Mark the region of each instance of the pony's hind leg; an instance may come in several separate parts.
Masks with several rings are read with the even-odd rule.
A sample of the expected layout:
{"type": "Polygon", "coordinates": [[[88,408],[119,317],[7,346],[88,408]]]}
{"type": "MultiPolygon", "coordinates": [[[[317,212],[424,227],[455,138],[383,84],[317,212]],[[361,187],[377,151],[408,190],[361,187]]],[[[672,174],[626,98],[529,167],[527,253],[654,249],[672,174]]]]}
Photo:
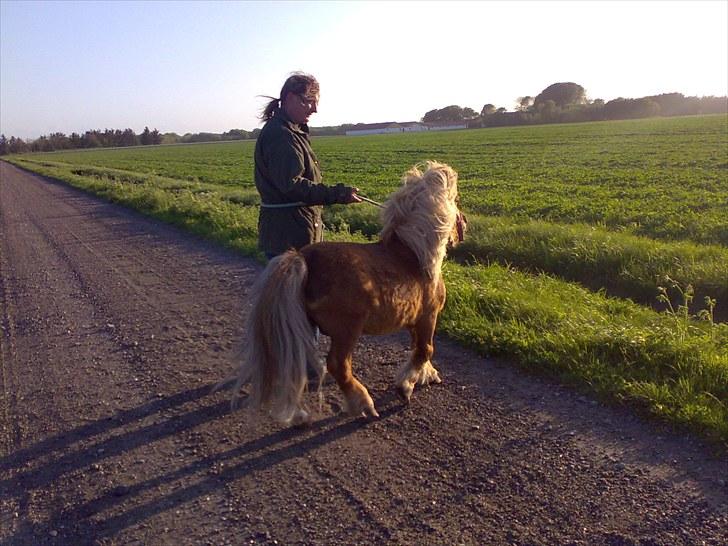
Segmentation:
{"type": "Polygon", "coordinates": [[[352,374],[352,355],[358,336],[348,335],[332,336],[330,350],[327,356],[327,369],[337,382],[345,397],[347,411],[352,415],[361,415],[375,417],[379,417],[372,399],[367,390],[352,374]]]}
{"type": "Polygon", "coordinates": [[[411,330],[413,351],[409,361],[402,366],[395,381],[396,390],[405,402],[409,402],[412,393],[416,384],[427,385],[433,383],[441,383],[441,379],[437,370],[432,364],[430,360],[434,352],[434,325],[428,321],[411,330]]]}

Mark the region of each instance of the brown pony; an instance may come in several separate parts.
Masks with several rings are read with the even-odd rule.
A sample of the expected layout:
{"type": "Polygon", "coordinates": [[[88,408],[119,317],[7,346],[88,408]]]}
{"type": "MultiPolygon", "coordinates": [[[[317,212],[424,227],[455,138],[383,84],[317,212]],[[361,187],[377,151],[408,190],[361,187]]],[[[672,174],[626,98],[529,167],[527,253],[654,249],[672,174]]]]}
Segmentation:
{"type": "Polygon", "coordinates": [[[327,242],[309,245],[298,251],[291,250],[271,260],[252,289],[252,307],[247,324],[247,334],[235,380],[234,403],[243,384],[251,382],[249,401],[256,408],[266,407],[276,419],[287,424],[297,424],[311,419],[302,405],[302,396],[307,384],[306,365],[318,361],[312,323],[332,339],[325,366],[343,391],[350,414],[379,417],[367,389],[352,374],[352,353],[361,334],[387,334],[406,328],[411,332],[413,350],[410,360],[400,370],[395,381],[398,393],[408,402],[416,383],[440,383],[440,376],[430,361],[433,354],[433,339],[438,315],[444,305],[446,293],[440,271],[448,243],[455,244],[462,239],[465,223],[457,207],[457,173],[444,163],[428,162],[424,173],[416,166],[405,174],[402,187],[387,200],[382,211],[383,228],[378,242],[368,244],[327,242]]]}

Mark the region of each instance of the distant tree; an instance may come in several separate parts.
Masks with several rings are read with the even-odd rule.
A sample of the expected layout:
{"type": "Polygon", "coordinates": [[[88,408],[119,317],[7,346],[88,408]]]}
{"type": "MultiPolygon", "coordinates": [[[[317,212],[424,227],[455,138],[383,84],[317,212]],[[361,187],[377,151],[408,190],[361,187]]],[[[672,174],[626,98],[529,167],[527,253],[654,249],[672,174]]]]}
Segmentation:
{"type": "Polygon", "coordinates": [[[10,154],[21,153],[27,152],[30,149],[28,145],[24,140],[11,136],[8,142],[8,150],[10,154]]]}
{"type": "Polygon", "coordinates": [[[82,136],[75,132],[72,132],[69,138],[71,145],[72,148],[77,149],[82,147],[82,136]]]}
{"type": "Polygon", "coordinates": [[[631,115],[635,118],[643,118],[656,116],[660,114],[660,105],[649,97],[644,97],[639,99],[634,100],[633,103],[631,115]]]}
{"type": "Polygon", "coordinates": [[[151,131],[150,136],[150,144],[157,145],[161,144],[162,140],[162,136],[156,128],[151,131]]]}
{"type": "Polygon", "coordinates": [[[545,101],[536,103],[536,108],[541,117],[541,121],[548,123],[558,121],[558,117],[560,113],[560,109],[554,100],[549,99],[545,101]]]}
{"type": "Polygon", "coordinates": [[[461,121],[476,118],[477,114],[474,110],[468,107],[463,108],[457,105],[451,105],[444,108],[432,110],[426,113],[422,120],[425,123],[431,122],[450,121],[461,121]]]}
{"type": "Polygon", "coordinates": [[[0,134],[0,155],[7,155],[9,152],[9,148],[8,141],[5,136],[4,134],[0,134]]]}
{"type": "Polygon", "coordinates": [[[30,151],[37,152],[46,152],[53,151],[50,140],[47,136],[43,135],[31,143],[30,147],[30,151]]]}
{"type": "Polygon", "coordinates": [[[439,110],[435,109],[429,111],[423,116],[422,121],[426,123],[429,122],[439,121],[439,110]]]}
{"type": "Polygon", "coordinates": [[[503,114],[507,112],[507,109],[504,107],[500,107],[496,110],[496,114],[503,114]]]}
{"type": "Polygon", "coordinates": [[[572,82],[556,83],[549,86],[534,98],[534,104],[537,108],[538,105],[550,100],[559,108],[563,108],[574,105],[586,104],[586,94],[585,90],[582,86],[572,82]]]}
{"type": "Polygon", "coordinates": [[[485,116],[494,114],[496,112],[496,108],[493,104],[487,103],[489,104],[485,104],[481,110],[481,116],[485,116]]]}
{"type": "Polygon", "coordinates": [[[120,141],[121,133],[120,131],[107,128],[99,136],[101,143],[101,147],[115,147],[119,145],[118,142],[120,141]]]}
{"type": "Polygon", "coordinates": [[[462,119],[467,120],[471,120],[477,117],[479,115],[473,109],[468,107],[464,107],[462,110],[462,119]]]}
{"type": "MultiPolygon", "coordinates": [[[[330,126],[314,127],[310,127],[310,134],[317,136],[328,136],[343,135],[347,132],[344,125],[340,125],[338,126],[330,126]]],[[[250,133],[247,133],[247,136],[244,138],[250,138],[250,133]]]]}
{"type": "Polygon", "coordinates": [[[535,97],[527,96],[517,98],[517,110],[523,112],[528,111],[530,107],[534,104],[535,97]]]}
{"type": "Polygon", "coordinates": [[[242,140],[248,138],[248,132],[244,130],[240,129],[232,129],[229,131],[225,132],[222,136],[224,140],[242,140]]]}
{"type": "Polygon", "coordinates": [[[164,133],[162,136],[162,144],[175,144],[181,142],[181,137],[177,134],[173,132],[169,132],[171,133],[164,133]]]}
{"type": "Polygon", "coordinates": [[[100,136],[100,132],[96,130],[88,131],[84,134],[85,145],[83,146],[87,148],[92,148],[101,147],[102,144],[100,136]]]}
{"type": "Polygon", "coordinates": [[[148,145],[152,144],[151,132],[150,131],[147,125],[144,129],[143,131],[139,136],[139,141],[141,145],[148,145]]]}
{"type": "Polygon", "coordinates": [[[720,113],[724,114],[728,113],[728,97],[726,96],[719,97],[713,96],[705,96],[697,99],[699,106],[700,112],[704,114],[716,114],[720,113]]]}
{"type": "Polygon", "coordinates": [[[464,110],[459,106],[455,105],[451,105],[444,108],[440,111],[440,121],[462,121],[464,118],[464,110]]]}
{"type": "Polygon", "coordinates": [[[51,133],[48,138],[48,143],[50,150],[60,150],[67,149],[71,147],[71,143],[69,138],[63,133],[58,132],[56,133],[51,133]]]}
{"type": "Polygon", "coordinates": [[[607,119],[628,119],[649,117],[658,115],[660,111],[660,105],[650,98],[644,97],[639,99],[628,99],[620,98],[607,102],[604,107],[604,114],[607,119]]]}
{"type": "Polygon", "coordinates": [[[660,108],[659,114],[664,116],[691,115],[715,113],[725,113],[728,109],[728,97],[686,97],[680,93],[666,93],[666,94],[644,97],[658,104],[660,108]]]}
{"type": "Polygon", "coordinates": [[[119,143],[119,146],[134,146],[139,144],[139,140],[137,136],[131,128],[127,128],[123,131],[122,131],[119,143]]]}
{"type": "Polygon", "coordinates": [[[660,105],[660,112],[664,115],[679,115],[685,112],[686,98],[682,93],[667,93],[661,95],[645,97],[660,105]]]}
{"type": "Polygon", "coordinates": [[[216,142],[222,140],[221,136],[220,134],[205,132],[197,133],[187,135],[182,139],[186,142],[216,142]]]}

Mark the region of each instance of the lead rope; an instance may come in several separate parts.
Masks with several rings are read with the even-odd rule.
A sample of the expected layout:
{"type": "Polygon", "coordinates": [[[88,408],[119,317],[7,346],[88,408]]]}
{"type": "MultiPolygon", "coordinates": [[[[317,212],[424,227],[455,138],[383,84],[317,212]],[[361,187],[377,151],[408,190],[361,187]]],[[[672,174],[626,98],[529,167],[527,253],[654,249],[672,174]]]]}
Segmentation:
{"type": "MultiPolygon", "coordinates": [[[[259,207],[266,208],[286,208],[293,207],[306,206],[306,204],[302,202],[298,202],[275,204],[269,204],[261,202],[259,207]]],[[[376,206],[380,208],[384,208],[384,204],[357,193],[356,195],[363,201],[367,202],[376,206]]]]}
{"type": "Polygon", "coordinates": [[[359,193],[355,194],[361,199],[364,201],[374,205],[380,208],[384,208],[384,204],[381,203],[371,199],[359,193]]]}

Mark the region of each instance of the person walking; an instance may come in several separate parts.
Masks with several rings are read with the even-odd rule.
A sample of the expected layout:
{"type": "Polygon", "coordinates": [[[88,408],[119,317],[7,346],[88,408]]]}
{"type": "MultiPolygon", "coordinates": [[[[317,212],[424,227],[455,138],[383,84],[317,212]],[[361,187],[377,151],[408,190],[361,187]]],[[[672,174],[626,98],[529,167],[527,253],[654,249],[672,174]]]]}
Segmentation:
{"type": "Polygon", "coordinates": [[[271,97],[260,117],[265,123],[257,139],[254,158],[255,170],[255,183],[261,199],[258,226],[258,246],[269,259],[291,248],[298,249],[308,244],[323,241],[322,205],[355,203],[362,201],[357,195],[358,189],[343,184],[327,185],[323,184],[320,165],[310,144],[308,122],[312,114],[316,113],[319,99],[319,84],[313,76],[296,71],[286,79],[278,98],[271,97]]]}
{"type": "MultiPolygon", "coordinates": [[[[323,184],[320,166],[310,143],[308,122],[312,114],[316,113],[319,99],[319,83],[313,76],[300,72],[295,72],[288,77],[284,83],[278,98],[271,97],[260,117],[265,123],[257,139],[254,156],[255,182],[261,200],[258,224],[258,244],[268,260],[292,248],[297,249],[323,240],[323,228],[322,215],[323,205],[356,203],[362,201],[357,195],[359,189],[341,184],[330,186],[323,184]]],[[[318,378],[323,381],[325,366],[323,362],[308,362],[307,372],[310,379],[318,378]]],[[[319,338],[319,329],[314,325],[312,333],[317,343],[319,338]]]]}

